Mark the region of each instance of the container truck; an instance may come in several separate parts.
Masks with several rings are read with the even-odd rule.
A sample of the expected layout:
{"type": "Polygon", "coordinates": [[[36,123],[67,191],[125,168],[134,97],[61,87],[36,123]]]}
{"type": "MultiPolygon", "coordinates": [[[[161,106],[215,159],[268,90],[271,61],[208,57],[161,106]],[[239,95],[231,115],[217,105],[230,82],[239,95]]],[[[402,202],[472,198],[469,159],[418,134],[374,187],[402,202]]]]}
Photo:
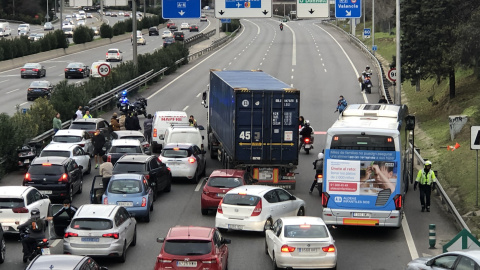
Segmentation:
{"type": "Polygon", "coordinates": [[[256,184],[274,185],[287,189],[295,189],[295,170],[298,164],[299,127],[298,123],[300,106],[300,91],[260,70],[210,70],[210,80],[209,89],[203,94],[202,103],[209,110],[207,115],[208,121],[208,147],[212,159],[218,159],[222,164],[224,168],[234,168],[246,170],[256,184]]]}

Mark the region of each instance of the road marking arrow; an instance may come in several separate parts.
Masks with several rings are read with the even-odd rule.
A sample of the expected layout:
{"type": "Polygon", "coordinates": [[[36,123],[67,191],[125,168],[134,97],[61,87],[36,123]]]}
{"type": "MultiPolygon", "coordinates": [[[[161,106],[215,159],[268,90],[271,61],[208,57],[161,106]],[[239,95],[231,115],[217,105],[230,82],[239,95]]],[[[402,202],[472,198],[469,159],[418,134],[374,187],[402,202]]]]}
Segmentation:
{"type": "Polygon", "coordinates": [[[351,17],[351,9],[350,11],[346,10],[346,15],[347,17],[351,17]]]}
{"type": "Polygon", "coordinates": [[[182,10],[179,12],[178,13],[182,16],[186,13],[182,10]]]}
{"type": "Polygon", "coordinates": [[[225,12],[222,10],[220,10],[219,13],[221,15],[223,15],[225,12]]]}
{"type": "Polygon", "coordinates": [[[314,13],[314,10],[312,9],[308,11],[311,15],[312,14],[314,13]]]}
{"type": "Polygon", "coordinates": [[[265,15],[267,15],[268,11],[264,10],[262,13],[265,15]]]}

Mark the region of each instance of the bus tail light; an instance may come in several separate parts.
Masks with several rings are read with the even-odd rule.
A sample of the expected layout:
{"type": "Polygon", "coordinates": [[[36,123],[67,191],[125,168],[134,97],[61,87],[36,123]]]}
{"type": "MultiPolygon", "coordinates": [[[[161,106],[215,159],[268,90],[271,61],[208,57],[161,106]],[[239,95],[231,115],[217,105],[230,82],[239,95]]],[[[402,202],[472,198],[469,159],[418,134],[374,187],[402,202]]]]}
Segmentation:
{"type": "Polygon", "coordinates": [[[402,208],[402,195],[398,194],[394,197],[394,201],[396,209],[397,210],[401,210],[402,208]]]}
{"type": "Polygon", "coordinates": [[[322,192],[322,205],[325,209],[327,207],[330,196],[327,192],[322,192]]]}

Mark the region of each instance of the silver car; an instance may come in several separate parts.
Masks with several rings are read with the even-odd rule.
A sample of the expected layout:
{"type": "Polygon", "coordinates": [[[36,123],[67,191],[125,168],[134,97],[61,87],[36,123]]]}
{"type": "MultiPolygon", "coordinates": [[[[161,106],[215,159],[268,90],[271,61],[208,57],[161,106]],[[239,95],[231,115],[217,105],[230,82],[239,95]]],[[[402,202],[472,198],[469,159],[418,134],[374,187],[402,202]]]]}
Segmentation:
{"type": "Polygon", "coordinates": [[[52,138],[51,144],[62,143],[73,143],[78,145],[82,147],[82,149],[93,157],[93,145],[91,140],[91,136],[89,132],[85,130],[75,129],[62,129],[57,132],[52,138]]]}
{"type": "Polygon", "coordinates": [[[434,257],[424,257],[418,258],[408,263],[406,270],[425,270],[448,269],[452,270],[473,269],[480,269],[480,250],[467,250],[463,251],[454,251],[441,254],[434,257]]]}
{"type": "Polygon", "coordinates": [[[60,144],[50,144],[45,147],[40,154],[40,157],[57,156],[65,157],[69,157],[76,161],[77,164],[83,166],[82,173],[85,174],[90,174],[91,170],[91,158],[89,154],[82,149],[82,147],[76,144],[60,144]]]}
{"type": "Polygon", "coordinates": [[[65,231],[63,247],[65,254],[92,256],[101,256],[110,257],[115,256],[119,258],[120,262],[126,262],[126,251],[129,246],[135,246],[137,237],[136,230],[136,220],[127,211],[124,207],[115,205],[85,204],[78,209],[70,224],[65,231]]]}

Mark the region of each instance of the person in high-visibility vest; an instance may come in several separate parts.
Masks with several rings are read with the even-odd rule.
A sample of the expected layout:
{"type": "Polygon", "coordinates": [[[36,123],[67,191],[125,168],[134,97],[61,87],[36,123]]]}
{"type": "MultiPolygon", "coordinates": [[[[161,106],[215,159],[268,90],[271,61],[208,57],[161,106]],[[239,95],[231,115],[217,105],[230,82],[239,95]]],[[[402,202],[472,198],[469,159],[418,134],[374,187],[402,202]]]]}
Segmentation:
{"type": "Polygon", "coordinates": [[[436,179],[437,181],[435,174],[433,170],[431,170],[432,162],[427,160],[425,163],[424,169],[419,171],[417,175],[416,181],[414,185],[414,190],[416,190],[418,184],[419,185],[420,193],[420,200],[422,209],[420,210],[424,213],[425,209],[430,213],[430,203],[431,191],[435,189],[436,179]]]}

